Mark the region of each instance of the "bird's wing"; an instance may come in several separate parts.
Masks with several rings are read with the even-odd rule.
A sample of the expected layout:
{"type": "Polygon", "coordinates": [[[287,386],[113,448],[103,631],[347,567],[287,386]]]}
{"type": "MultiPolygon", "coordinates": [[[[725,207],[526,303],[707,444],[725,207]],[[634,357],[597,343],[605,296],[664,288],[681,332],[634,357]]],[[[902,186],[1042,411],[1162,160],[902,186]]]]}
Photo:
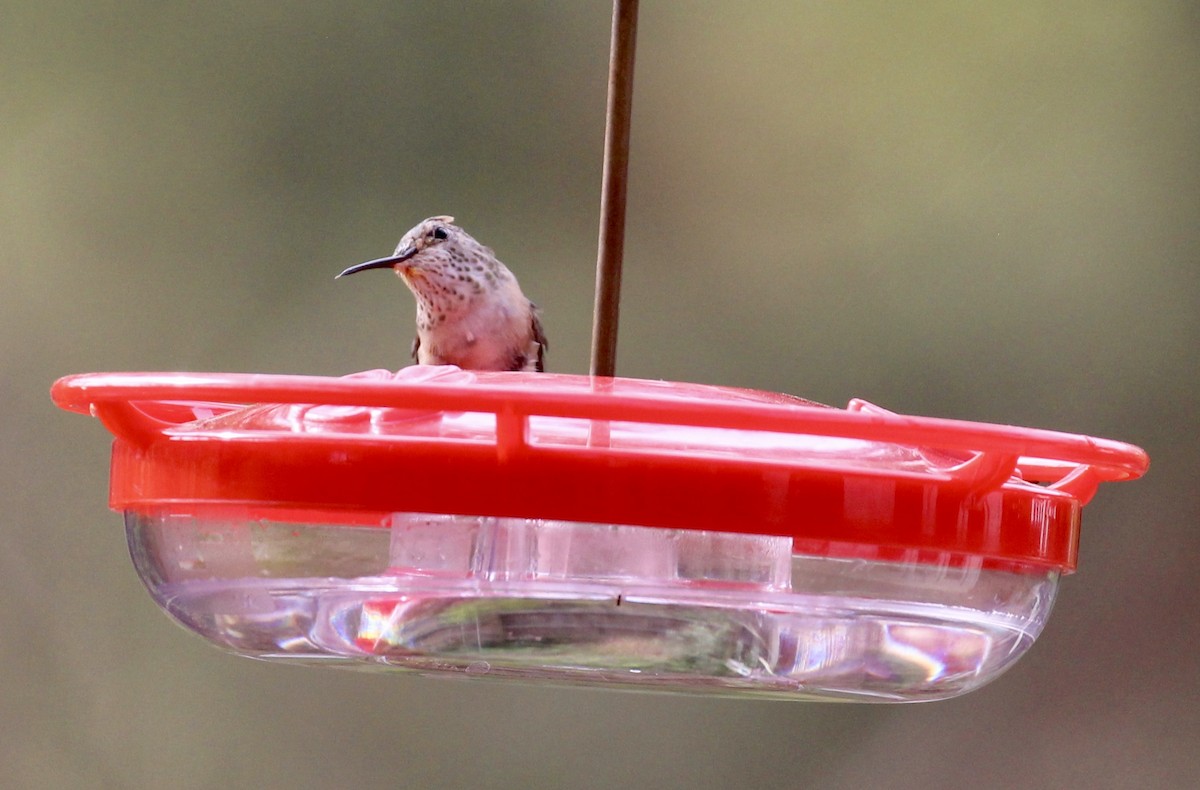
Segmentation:
{"type": "Polygon", "coordinates": [[[544,360],[545,352],[548,347],[548,343],[540,317],[540,311],[535,304],[531,303],[531,329],[533,338],[537,345],[535,370],[538,372],[544,372],[544,360]]]}
{"type": "Polygon", "coordinates": [[[512,371],[537,372],[544,372],[544,357],[548,343],[540,319],[540,310],[530,301],[531,322],[529,343],[523,348],[516,348],[506,369],[512,371]]]}

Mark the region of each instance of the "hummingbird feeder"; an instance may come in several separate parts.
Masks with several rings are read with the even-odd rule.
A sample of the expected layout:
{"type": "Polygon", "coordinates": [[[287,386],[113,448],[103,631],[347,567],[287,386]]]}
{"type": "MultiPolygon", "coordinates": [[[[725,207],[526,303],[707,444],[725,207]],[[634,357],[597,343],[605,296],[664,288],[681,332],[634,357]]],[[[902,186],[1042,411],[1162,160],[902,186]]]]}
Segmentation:
{"type": "Polygon", "coordinates": [[[219,646],[251,657],[419,672],[785,698],[895,702],[943,699],[972,690],[999,676],[1029,649],[1048,619],[1061,577],[1076,567],[1081,511],[1102,482],[1137,478],[1149,464],[1142,449],[1117,442],[1044,430],[894,414],[857,399],[841,410],[778,394],[704,385],[613,377],[636,3],[616,0],[614,15],[592,376],[414,367],[337,378],[251,374],[107,373],[72,376],[56,381],[51,394],[61,408],[94,415],[114,434],[109,506],[123,513],[132,562],[156,602],[179,622],[219,646]]]}

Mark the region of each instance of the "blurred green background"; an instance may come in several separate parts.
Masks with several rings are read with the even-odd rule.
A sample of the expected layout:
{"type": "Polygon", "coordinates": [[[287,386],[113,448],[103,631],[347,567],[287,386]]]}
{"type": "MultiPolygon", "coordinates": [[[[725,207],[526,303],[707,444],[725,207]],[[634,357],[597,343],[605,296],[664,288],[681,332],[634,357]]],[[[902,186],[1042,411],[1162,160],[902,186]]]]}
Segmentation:
{"type": "Polygon", "coordinates": [[[639,41],[627,253],[618,372],[785,391],[840,405],[858,396],[898,411],[1080,431],[1144,445],[1154,461],[1145,481],[1104,488],[1085,514],[1080,573],[1068,579],[1045,634],[1027,657],[994,685],[953,702],[883,707],[698,699],[378,676],[264,664],[223,654],[169,622],[144,593],[127,558],[119,518],[106,510],[108,436],[98,423],[55,410],[46,391],[56,376],[95,370],[220,370],[334,374],[407,364],[413,300],[392,277],[332,281],[343,266],[390,252],[402,232],[426,215],[452,213],[515,271],[546,317],[552,371],[585,372],[590,330],[610,6],[606,2],[164,3],[128,2],[0,2],[0,419],[2,426],[0,785],[16,787],[997,787],[1183,787],[1200,783],[1200,605],[1196,580],[1200,562],[1200,12],[1192,2],[643,3],[639,41]]]}

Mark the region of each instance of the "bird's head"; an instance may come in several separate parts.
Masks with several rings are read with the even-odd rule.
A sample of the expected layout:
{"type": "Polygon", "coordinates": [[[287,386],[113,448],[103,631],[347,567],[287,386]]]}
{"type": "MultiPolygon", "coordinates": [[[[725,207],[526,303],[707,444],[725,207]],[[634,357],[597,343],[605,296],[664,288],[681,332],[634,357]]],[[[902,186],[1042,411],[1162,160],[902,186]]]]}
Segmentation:
{"type": "Polygon", "coordinates": [[[440,302],[449,298],[463,300],[480,293],[499,279],[511,276],[490,250],[453,223],[454,218],[449,216],[435,216],[422,221],[405,234],[392,255],[351,266],[338,274],[337,278],[371,269],[392,269],[403,279],[419,300],[426,302],[433,300],[440,302]]]}

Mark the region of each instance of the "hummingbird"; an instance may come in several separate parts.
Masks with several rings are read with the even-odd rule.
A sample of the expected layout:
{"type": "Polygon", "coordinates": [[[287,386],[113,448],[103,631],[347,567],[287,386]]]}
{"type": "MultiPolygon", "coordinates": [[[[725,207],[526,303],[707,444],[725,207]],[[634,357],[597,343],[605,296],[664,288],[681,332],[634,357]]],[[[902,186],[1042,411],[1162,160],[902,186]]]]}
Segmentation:
{"type": "Polygon", "coordinates": [[[393,269],[415,296],[417,333],[412,345],[412,359],[419,364],[451,364],[467,370],[543,371],[547,343],[537,306],[525,296],[512,272],[485,246],[455,224],[452,216],[433,216],[422,221],[404,235],[392,255],[347,267],[334,279],[371,269],[393,269]]]}

